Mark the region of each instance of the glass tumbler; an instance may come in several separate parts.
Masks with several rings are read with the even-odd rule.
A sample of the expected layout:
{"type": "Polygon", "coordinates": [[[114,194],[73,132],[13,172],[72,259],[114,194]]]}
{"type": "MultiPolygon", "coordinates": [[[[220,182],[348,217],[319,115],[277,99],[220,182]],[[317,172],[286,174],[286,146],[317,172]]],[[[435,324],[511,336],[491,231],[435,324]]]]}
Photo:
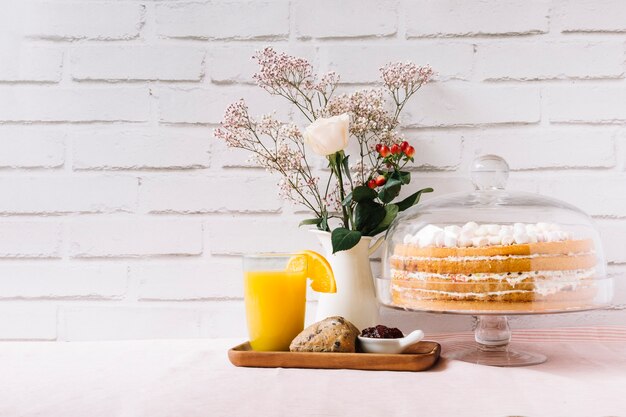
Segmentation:
{"type": "Polygon", "coordinates": [[[291,342],[304,328],[306,297],[306,258],[298,254],[278,253],[266,254],[247,255],[243,257],[244,285],[244,295],[248,330],[250,343],[253,350],[262,351],[287,351],[291,342]]]}

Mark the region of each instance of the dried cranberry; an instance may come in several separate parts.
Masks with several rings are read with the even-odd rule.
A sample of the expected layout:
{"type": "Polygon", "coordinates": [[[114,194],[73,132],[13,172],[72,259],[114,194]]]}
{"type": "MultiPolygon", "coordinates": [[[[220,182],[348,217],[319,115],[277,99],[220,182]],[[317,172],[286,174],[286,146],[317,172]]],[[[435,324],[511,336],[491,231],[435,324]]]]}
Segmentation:
{"type": "Polygon", "coordinates": [[[403,333],[397,328],[390,328],[383,325],[377,325],[377,326],[364,329],[361,334],[362,337],[377,338],[391,339],[400,338],[404,337],[403,333]]]}

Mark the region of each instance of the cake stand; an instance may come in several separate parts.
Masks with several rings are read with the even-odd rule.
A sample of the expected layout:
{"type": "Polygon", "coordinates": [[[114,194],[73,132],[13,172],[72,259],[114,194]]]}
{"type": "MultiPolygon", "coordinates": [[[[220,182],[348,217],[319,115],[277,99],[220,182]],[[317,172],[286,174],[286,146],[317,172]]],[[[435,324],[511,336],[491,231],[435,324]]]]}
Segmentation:
{"type": "Polygon", "coordinates": [[[537,311],[469,311],[444,311],[430,310],[426,307],[409,309],[390,304],[386,305],[396,310],[458,315],[470,315],[476,317],[477,321],[474,331],[475,344],[471,347],[442,353],[442,357],[483,365],[506,367],[526,366],[540,364],[546,361],[547,357],[541,353],[528,351],[515,346],[515,343],[511,344],[512,331],[509,325],[508,317],[514,315],[559,314],[586,311],[602,308],[604,306],[596,305],[572,309],[537,311]]]}
{"type": "Polygon", "coordinates": [[[513,315],[550,314],[585,311],[610,306],[613,293],[613,281],[606,273],[606,264],[599,233],[590,217],[576,207],[559,200],[536,194],[504,190],[509,174],[508,164],[497,155],[485,155],[475,159],[471,168],[471,178],[476,191],[440,196],[406,210],[394,220],[387,233],[382,275],[376,279],[377,298],[381,304],[398,310],[469,315],[477,317],[474,348],[447,353],[446,357],[479,364],[498,366],[519,366],[539,364],[547,360],[544,355],[520,350],[510,345],[511,333],[508,317],[513,315]],[[430,240],[423,244],[421,231],[443,230],[447,227],[463,230],[460,226],[469,223],[483,224],[486,230],[498,226],[498,230],[535,227],[543,233],[528,232],[528,240],[499,241],[486,243],[469,243],[475,247],[516,245],[526,251],[503,256],[454,255],[464,244],[430,240]],[[588,243],[585,249],[576,249],[574,253],[539,249],[558,241],[588,243]],[[399,271],[407,274],[396,286],[392,286],[392,261],[409,256],[400,262],[412,262],[414,266],[399,271]],[[410,248],[435,248],[441,255],[411,255],[410,248]],[[476,263],[484,260],[501,262],[508,268],[494,269],[491,265],[477,269],[476,263]],[[443,265],[447,262],[454,265],[450,271],[443,265]],[[564,235],[550,240],[553,232],[564,235]],[[550,262],[559,262],[558,268],[550,266],[550,262]],[[518,260],[524,263],[523,267],[514,266],[518,260]]]}
{"type": "Polygon", "coordinates": [[[450,353],[446,358],[455,359],[478,364],[496,366],[525,366],[539,364],[546,361],[547,357],[543,354],[517,350],[510,346],[511,334],[511,330],[508,321],[508,317],[503,315],[479,315],[474,334],[476,346],[471,348],[450,353]]]}

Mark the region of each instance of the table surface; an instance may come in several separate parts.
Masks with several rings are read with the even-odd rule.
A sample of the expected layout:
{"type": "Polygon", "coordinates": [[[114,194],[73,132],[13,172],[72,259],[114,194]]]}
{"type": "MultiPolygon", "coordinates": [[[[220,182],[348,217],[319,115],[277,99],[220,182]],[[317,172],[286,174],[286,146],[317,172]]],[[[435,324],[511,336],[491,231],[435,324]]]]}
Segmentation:
{"type": "MultiPolygon", "coordinates": [[[[365,416],[517,416],[614,416],[626,414],[626,327],[584,327],[586,328],[516,331],[513,342],[519,347],[542,352],[550,357],[544,365],[520,368],[496,368],[443,359],[430,371],[417,373],[364,371],[236,368],[228,362],[226,350],[242,340],[209,339],[90,342],[0,342],[0,416],[92,417],[179,416],[365,416]]],[[[470,334],[431,335],[428,339],[441,341],[445,353],[468,343],[472,339],[470,334]]]]}

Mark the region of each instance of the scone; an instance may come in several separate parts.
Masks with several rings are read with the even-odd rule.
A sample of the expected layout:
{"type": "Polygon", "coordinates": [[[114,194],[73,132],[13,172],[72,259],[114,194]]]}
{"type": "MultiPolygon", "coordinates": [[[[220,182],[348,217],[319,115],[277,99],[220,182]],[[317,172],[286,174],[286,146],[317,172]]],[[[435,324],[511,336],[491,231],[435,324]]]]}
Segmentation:
{"type": "Polygon", "coordinates": [[[290,344],[290,351],[295,352],[356,352],[356,342],[359,331],[352,323],[340,316],[335,316],[327,318],[308,327],[301,332],[290,344]]]}

